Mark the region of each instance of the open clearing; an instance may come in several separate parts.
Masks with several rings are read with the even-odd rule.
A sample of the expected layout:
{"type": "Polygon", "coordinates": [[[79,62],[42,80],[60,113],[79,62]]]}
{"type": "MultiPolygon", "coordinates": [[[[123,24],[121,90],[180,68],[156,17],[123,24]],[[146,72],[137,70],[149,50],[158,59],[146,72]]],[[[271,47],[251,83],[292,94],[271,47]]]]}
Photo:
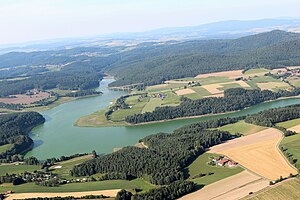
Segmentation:
{"type": "Polygon", "coordinates": [[[53,172],[56,174],[60,175],[62,177],[67,179],[69,178],[71,179],[75,177],[71,177],[70,172],[70,171],[74,166],[86,161],[90,160],[92,159],[92,155],[90,154],[91,155],[87,155],[74,158],[69,160],[56,163],[57,164],[49,168],[50,170],[54,170],[53,172]]]}
{"type": "Polygon", "coordinates": [[[291,200],[300,199],[300,189],[299,191],[300,185],[300,180],[299,178],[295,178],[293,179],[287,180],[281,183],[276,184],[276,185],[271,187],[266,190],[259,192],[253,196],[246,199],[251,200],[291,200]]]}
{"type": "Polygon", "coordinates": [[[242,81],[234,81],[230,82],[222,83],[206,85],[202,86],[202,87],[212,94],[216,94],[223,93],[225,89],[237,87],[250,88],[250,87],[246,82],[242,81]]]}
{"type": "Polygon", "coordinates": [[[277,147],[282,138],[282,134],[279,130],[272,128],[268,128],[268,129],[246,136],[238,138],[216,146],[212,147],[209,152],[214,153],[225,155],[237,162],[244,167],[270,180],[277,180],[280,176],[284,177],[288,177],[290,173],[297,174],[297,171],[289,165],[285,159],[279,151],[277,147]]]}
{"type": "Polygon", "coordinates": [[[230,71],[218,72],[214,73],[202,74],[197,75],[195,78],[200,78],[215,77],[230,77],[228,78],[232,79],[243,76],[242,70],[233,70],[235,71],[230,71]]]}
{"type": "Polygon", "coordinates": [[[298,119],[289,120],[284,122],[281,122],[276,124],[277,126],[281,126],[287,129],[292,128],[290,127],[294,127],[300,124],[300,118],[296,118],[298,119]]]}
{"type": "Polygon", "coordinates": [[[183,90],[179,90],[175,92],[176,94],[180,96],[188,94],[196,93],[194,90],[190,89],[181,89],[183,90]]]}
{"type": "Polygon", "coordinates": [[[13,145],[11,144],[8,144],[0,146],[0,153],[3,153],[10,149],[13,145]]]}
{"type": "Polygon", "coordinates": [[[130,181],[124,180],[115,180],[99,181],[79,183],[71,183],[59,186],[60,187],[55,187],[39,186],[34,183],[27,183],[16,186],[14,186],[11,184],[1,184],[0,187],[0,193],[5,192],[10,190],[14,192],[15,193],[62,193],[79,192],[96,191],[122,189],[136,189],[134,188],[140,189],[144,191],[148,191],[149,190],[158,187],[156,186],[151,184],[139,178],[130,181]]]}
{"type": "Polygon", "coordinates": [[[57,197],[69,197],[67,196],[80,197],[90,195],[103,195],[111,197],[115,197],[119,190],[120,189],[117,189],[113,190],[107,190],[97,191],[81,192],[77,192],[59,193],[26,193],[12,194],[8,196],[7,200],[19,199],[23,199],[35,197],[35,198],[40,197],[44,198],[57,197]]]}
{"type": "Polygon", "coordinates": [[[50,94],[47,92],[39,92],[38,94],[30,95],[22,94],[16,95],[12,95],[8,98],[0,98],[0,102],[8,104],[22,104],[26,105],[42,100],[50,97],[50,94]]]}
{"type": "Polygon", "coordinates": [[[223,179],[239,173],[243,171],[244,169],[238,166],[233,168],[216,166],[212,166],[207,163],[212,160],[211,159],[210,157],[216,157],[220,155],[215,154],[205,153],[201,155],[192,163],[192,164],[188,166],[187,170],[189,174],[189,179],[199,185],[208,185],[223,179]],[[200,174],[206,174],[205,176],[197,178],[195,177],[200,174]]]}
{"type": "Polygon", "coordinates": [[[233,124],[230,124],[220,127],[219,130],[231,132],[229,133],[233,134],[237,134],[239,133],[245,136],[248,135],[256,133],[266,129],[266,127],[264,127],[252,124],[247,123],[243,120],[242,120],[238,122],[233,124]]]}
{"type": "Polygon", "coordinates": [[[0,176],[2,176],[6,174],[7,172],[8,174],[17,173],[15,174],[21,173],[25,171],[32,172],[36,170],[39,170],[40,168],[40,166],[32,165],[26,165],[18,164],[20,165],[12,164],[1,164],[0,167],[0,176]]]}
{"type": "Polygon", "coordinates": [[[250,172],[245,170],[245,171],[211,184],[197,191],[180,198],[182,200],[209,200],[213,199],[216,200],[230,200],[239,199],[246,196],[251,192],[256,192],[268,187],[269,183],[270,182],[250,172]]]}
{"type": "Polygon", "coordinates": [[[297,159],[296,166],[299,167],[300,167],[299,163],[300,161],[300,134],[295,134],[297,135],[294,135],[287,137],[284,138],[280,146],[287,150],[287,152],[291,154],[294,159],[297,159]]]}
{"type": "Polygon", "coordinates": [[[257,83],[258,87],[262,90],[271,90],[286,89],[289,87],[290,87],[287,83],[281,82],[267,82],[263,83],[257,83]]]}

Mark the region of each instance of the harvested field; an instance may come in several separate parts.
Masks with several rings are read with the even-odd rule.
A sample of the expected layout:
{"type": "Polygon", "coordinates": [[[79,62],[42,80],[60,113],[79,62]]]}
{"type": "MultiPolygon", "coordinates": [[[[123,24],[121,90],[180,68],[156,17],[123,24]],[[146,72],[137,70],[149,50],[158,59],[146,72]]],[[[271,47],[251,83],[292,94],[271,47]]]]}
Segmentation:
{"type": "Polygon", "coordinates": [[[246,82],[239,80],[241,81],[235,81],[223,83],[215,84],[213,84],[201,86],[212,94],[214,95],[217,94],[223,93],[223,90],[220,90],[226,86],[226,85],[231,84],[237,84],[244,88],[250,88],[250,87],[246,82]]]}
{"type": "Polygon", "coordinates": [[[296,69],[300,68],[300,66],[291,66],[286,68],[290,69],[296,69]]]}
{"type": "Polygon", "coordinates": [[[231,79],[232,79],[243,76],[242,70],[233,70],[235,71],[230,71],[218,72],[214,73],[202,74],[197,75],[195,78],[200,78],[215,77],[227,77],[231,79]]]}
{"type": "Polygon", "coordinates": [[[270,182],[248,171],[244,171],[240,173],[216,182],[204,187],[204,188],[180,198],[182,200],[212,200],[210,199],[219,200],[231,200],[238,199],[242,198],[246,196],[251,192],[256,192],[268,187],[269,183],[270,182]]]}
{"type": "Polygon", "coordinates": [[[237,162],[244,167],[256,173],[257,174],[270,180],[276,180],[281,176],[288,177],[290,173],[294,174],[298,173],[294,168],[290,166],[281,153],[279,152],[278,145],[281,141],[282,137],[282,133],[278,130],[273,128],[269,128],[267,129],[247,136],[241,137],[213,147],[210,149],[210,153],[216,153],[225,155],[237,162]]]}
{"type": "Polygon", "coordinates": [[[190,89],[183,89],[181,90],[175,91],[175,93],[179,96],[185,95],[188,94],[196,93],[194,90],[190,89]]]}
{"type": "Polygon", "coordinates": [[[201,86],[208,91],[209,91],[209,93],[213,94],[213,95],[222,93],[224,91],[222,91],[217,88],[221,88],[222,87],[221,84],[209,84],[211,85],[207,85],[201,86]]]}
{"type": "Polygon", "coordinates": [[[224,97],[224,93],[220,93],[218,94],[210,95],[205,97],[205,98],[214,97],[224,97]]]}
{"type": "Polygon", "coordinates": [[[289,85],[287,83],[283,82],[267,82],[263,83],[257,83],[258,87],[262,90],[270,90],[278,88],[282,89],[281,88],[285,89],[284,88],[286,89],[287,87],[288,89],[289,85]]]}
{"type": "Polygon", "coordinates": [[[153,90],[161,88],[164,88],[168,86],[168,84],[159,84],[161,85],[156,85],[147,87],[148,90],[153,90]]]}
{"type": "Polygon", "coordinates": [[[300,125],[296,125],[298,126],[294,126],[288,129],[288,130],[293,131],[297,133],[300,133],[300,125]]]}
{"type": "Polygon", "coordinates": [[[20,95],[12,95],[8,98],[0,98],[0,102],[8,104],[21,104],[26,105],[42,100],[50,97],[50,94],[47,92],[39,92],[39,93],[32,95],[28,95],[24,94],[20,95]]]}
{"type": "Polygon", "coordinates": [[[90,195],[103,195],[113,197],[115,197],[119,190],[120,189],[116,189],[114,190],[105,190],[99,191],[81,192],[76,192],[58,193],[25,193],[13,194],[9,195],[6,199],[8,200],[19,199],[33,198],[33,197],[37,198],[38,197],[46,198],[55,197],[69,197],[67,196],[80,197],[90,195]]]}
{"type": "Polygon", "coordinates": [[[300,180],[297,178],[293,178],[295,179],[289,179],[266,189],[256,194],[255,194],[251,197],[246,198],[244,199],[255,200],[291,200],[300,199],[300,189],[299,191],[300,185],[300,180]]]}
{"type": "Polygon", "coordinates": [[[279,68],[277,69],[273,69],[272,72],[273,73],[285,72],[288,70],[285,68],[279,68]]]}

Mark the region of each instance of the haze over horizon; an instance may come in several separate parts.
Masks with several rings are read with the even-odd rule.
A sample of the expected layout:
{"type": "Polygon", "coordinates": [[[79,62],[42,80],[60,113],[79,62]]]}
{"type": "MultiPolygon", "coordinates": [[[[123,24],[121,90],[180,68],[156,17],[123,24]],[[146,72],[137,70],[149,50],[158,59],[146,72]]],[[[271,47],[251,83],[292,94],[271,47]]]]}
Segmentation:
{"type": "Polygon", "coordinates": [[[205,0],[201,1],[193,0],[188,1],[154,0],[149,1],[143,0],[69,0],[45,0],[41,1],[35,0],[2,0],[0,3],[0,14],[5,17],[0,18],[0,27],[3,29],[0,33],[0,45],[21,43],[33,41],[63,38],[86,37],[121,32],[138,32],[168,27],[194,26],[213,22],[229,20],[248,20],[272,18],[282,18],[287,12],[290,18],[300,18],[298,10],[300,6],[300,2],[296,0],[267,0],[263,2],[255,0],[241,4],[236,0],[229,0],[225,1],[215,0],[205,0]]]}

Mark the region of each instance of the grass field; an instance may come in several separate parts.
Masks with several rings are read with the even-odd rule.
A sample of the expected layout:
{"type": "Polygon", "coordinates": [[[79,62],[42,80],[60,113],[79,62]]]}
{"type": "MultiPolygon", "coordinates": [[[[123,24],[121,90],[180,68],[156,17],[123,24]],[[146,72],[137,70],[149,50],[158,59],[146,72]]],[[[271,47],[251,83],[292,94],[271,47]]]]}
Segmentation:
{"type": "Polygon", "coordinates": [[[235,134],[239,133],[243,135],[249,135],[266,129],[266,127],[259,126],[247,123],[243,120],[242,120],[238,122],[233,124],[229,124],[224,126],[220,128],[219,129],[223,131],[227,131],[231,133],[231,134],[235,134]]]}
{"type": "Polygon", "coordinates": [[[255,76],[257,77],[252,77],[250,80],[246,81],[247,84],[251,86],[251,88],[258,88],[263,87],[260,89],[272,89],[276,91],[277,90],[282,89],[286,89],[290,86],[286,83],[282,82],[282,81],[269,76],[255,76]]]}
{"type": "Polygon", "coordinates": [[[131,181],[121,180],[98,181],[94,182],[78,183],[73,183],[67,184],[57,187],[48,187],[38,186],[34,183],[28,183],[17,186],[13,186],[12,184],[4,184],[0,185],[0,192],[4,192],[10,190],[11,190],[17,193],[21,193],[42,192],[72,192],[95,191],[99,190],[122,189],[141,189],[144,191],[149,191],[147,190],[157,187],[141,179],[136,179],[131,181]]]}
{"type": "Polygon", "coordinates": [[[293,158],[297,159],[297,166],[300,166],[298,163],[300,163],[300,134],[297,134],[292,136],[286,137],[284,138],[281,143],[280,146],[287,149],[287,153],[288,152],[293,155],[293,158]]]}
{"type": "Polygon", "coordinates": [[[247,75],[260,74],[271,72],[270,71],[270,70],[262,68],[257,68],[259,69],[252,69],[248,70],[243,74],[247,75]]]}
{"type": "Polygon", "coordinates": [[[224,84],[219,88],[218,89],[223,91],[231,88],[241,88],[242,86],[240,84],[236,83],[231,83],[227,84],[224,84]]]}
{"type": "Polygon", "coordinates": [[[300,118],[296,119],[295,119],[279,123],[276,124],[279,126],[281,126],[287,129],[298,125],[300,124],[300,118]]]}
{"type": "Polygon", "coordinates": [[[74,166],[86,161],[90,160],[92,157],[92,155],[85,155],[87,156],[83,156],[75,158],[69,160],[56,163],[57,164],[49,169],[54,171],[52,172],[59,175],[63,178],[69,179],[73,179],[75,177],[71,177],[69,173],[70,171],[74,166]],[[62,167],[60,168],[56,168],[57,166],[62,167]]]}
{"type": "Polygon", "coordinates": [[[0,153],[3,153],[10,149],[12,146],[12,144],[8,144],[0,146],[0,153]]]}
{"type": "Polygon", "coordinates": [[[97,127],[112,126],[119,126],[130,125],[124,121],[127,116],[137,114],[148,112],[153,112],[157,107],[168,106],[176,106],[181,103],[180,98],[185,97],[194,100],[210,97],[224,97],[224,90],[232,88],[238,88],[255,89],[259,88],[264,89],[269,89],[275,91],[282,89],[289,89],[290,85],[278,79],[276,79],[270,76],[265,76],[265,73],[270,72],[270,70],[260,68],[262,69],[250,69],[243,74],[241,70],[218,72],[207,74],[202,74],[195,77],[184,78],[166,81],[164,84],[155,85],[147,87],[145,91],[134,90],[131,94],[136,95],[126,98],[126,103],[132,107],[129,109],[122,109],[115,111],[111,114],[111,120],[106,120],[104,116],[105,111],[96,112],[88,116],[83,117],[76,122],[76,125],[81,126],[97,127]],[[159,93],[168,95],[165,99],[161,100],[157,97],[159,93]],[[138,95],[144,95],[147,94],[147,97],[142,98],[138,95]],[[242,81],[241,78],[245,78],[242,81]],[[199,86],[195,85],[199,84],[199,86]]]}
{"type": "Polygon", "coordinates": [[[200,185],[207,185],[213,183],[217,181],[233,175],[241,172],[243,169],[239,167],[235,168],[221,167],[213,166],[206,164],[210,161],[210,157],[212,157],[216,156],[216,154],[204,153],[205,154],[201,155],[187,168],[189,173],[189,179],[200,185]],[[203,177],[193,179],[194,176],[201,174],[202,172],[203,174],[214,173],[211,175],[207,175],[203,177]]]}
{"type": "Polygon", "coordinates": [[[164,84],[158,85],[147,87],[146,91],[151,92],[157,92],[161,91],[178,89],[183,89],[185,85],[186,87],[188,84],[189,83],[181,82],[177,81],[179,82],[177,83],[164,84]]]}
{"type": "Polygon", "coordinates": [[[32,165],[21,165],[7,164],[3,165],[5,164],[1,165],[0,166],[0,176],[5,175],[7,172],[8,174],[17,173],[15,174],[21,173],[25,171],[32,172],[36,170],[40,170],[41,168],[40,166],[32,165]]]}
{"type": "Polygon", "coordinates": [[[153,110],[157,107],[160,107],[162,104],[162,100],[159,98],[151,98],[149,102],[147,103],[146,104],[143,108],[141,113],[150,112],[155,111],[153,110]]]}
{"type": "Polygon", "coordinates": [[[260,192],[254,196],[246,199],[250,200],[293,200],[300,199],[300,189],[299,191],[300,185],[300,179],[298,178],[294,178],[296,179],[289,180],[279,184],[267,190],[260,192]]]}
{"type": "Polygon", "coordinates": [[[300,87],[300,77],[288,77],[287,79],[291,85],[295,86],[296,87],[300,87]]]}
{"type": "Polygon", "coordinates": [[[129,109],[121,109],[114,112],[113,113],[111,116],[111,121],[116,122],[120,122],[125,120],[126,116],[131,115],[143,113],[142,112],[147,103],[149,102],[150,98],[148,97],[143,98],[143,99],[138,100],[139,96],[132,96],[126,99],[126,103],[131,106],[133,107],[129,109]]]}
{"type": "Polygon", "coordinates": [[[125,122],[114,122],[110,120],[108,121],[105,116],[105,112],[108,110],[100,110],[102,111],[95,112],[89,115],[81,117],[81,118],[76,121],[74,125],[76,126],[85,127],[99,127],[116,126],[122,126],[129,125],[125,122]]]}

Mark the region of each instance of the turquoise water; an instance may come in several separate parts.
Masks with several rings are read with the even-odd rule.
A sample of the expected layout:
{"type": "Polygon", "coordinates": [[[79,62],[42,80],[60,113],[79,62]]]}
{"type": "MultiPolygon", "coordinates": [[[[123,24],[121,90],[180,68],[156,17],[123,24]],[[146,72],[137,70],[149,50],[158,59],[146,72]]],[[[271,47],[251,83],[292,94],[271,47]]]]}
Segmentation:
{"type": "Polygon", "coordinates": [[[52,109],[42,112],[47,121],[44,124],[32,130],[31,136],[34,141],[34,148],[25,156],[34,156],[40,159],[43,159],[53,157],[58,157],[64,155],[71,155],[77,153],[85,153],[95,150],[99,153],[107,153],[112,152],[113,148],[126,146],[135,144],[140,139],[148,135],[160,132],[171,132],[175,129],[184,125],[202,120],[214,118],[239,116],[256,113],[266,109],[296,104],[300,104],[300,98],[295,98],[279,100],[260,104],[244,110],[234,113],[202,117],[197,118],[171,121],[167,122],[129,127],[108,127],[100,128],[78,127],[74,126],[74,124],[80,117],[102,109],[108,106],[113,99],[125,94],[124,92],[107,90],[108,83],[112,82],[112,79],[104,79],[100,85],[99,90],[103,91],[103,95],[99,96],[80,99],[62,104],[52,109]]]}

